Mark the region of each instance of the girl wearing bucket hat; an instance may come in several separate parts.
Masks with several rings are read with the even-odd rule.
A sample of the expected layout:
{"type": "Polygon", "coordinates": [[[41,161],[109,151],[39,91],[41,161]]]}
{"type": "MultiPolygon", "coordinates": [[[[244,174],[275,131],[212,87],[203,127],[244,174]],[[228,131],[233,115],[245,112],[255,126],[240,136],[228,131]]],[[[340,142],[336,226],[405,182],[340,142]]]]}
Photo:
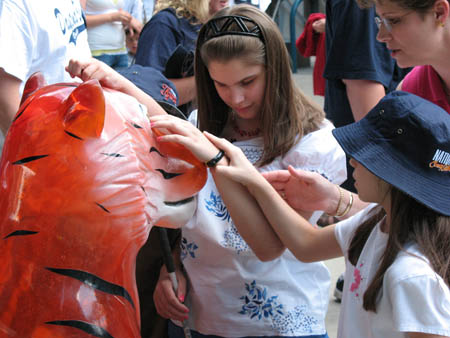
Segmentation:
{"type": "MultiPolygon", "coordinates": [[[[344,256],[346,260],[345,285],[339,323],[338,337],[372,337],[377,338],[394,337],[450,337],[450,120],[446,112],[432,103],[414,95],[404,92],[393,92],[382,99],[361,121],[334,130],[333,134],[346,153],[352,158],[351,162],[355,169],[354,175],[359,196],[362,200],[371,203],[368,207],[346,220],[324,228],[313,227],[284,201],[273,187],[248,161],[239,149],[223,139],[206,134],[217,148],[224,150],[229,160],[228,166],[220,164],[214,168],[215,175],[222,175],[241,183],[260,205],[274,231],[274,241],[280,240],[299,260],[310,262],[344,256]]],[[[300,190],[298,186],[286,191],[286,202],[290,201],[293,192],[300,190]]]]}

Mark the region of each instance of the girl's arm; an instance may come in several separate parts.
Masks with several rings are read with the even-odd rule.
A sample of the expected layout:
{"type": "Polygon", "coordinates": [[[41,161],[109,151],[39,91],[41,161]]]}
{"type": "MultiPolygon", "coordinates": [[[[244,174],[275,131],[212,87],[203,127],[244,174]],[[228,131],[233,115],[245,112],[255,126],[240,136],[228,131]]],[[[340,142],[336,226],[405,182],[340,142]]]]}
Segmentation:
{"type": "Polygon", "coordinates": [[[312,262],[342,256],[342,252],[334,233],[335,224],[324,228],[317,228],[312,225],[288,205],[271,185],[256,169],[247,159],[240,149],[234,146],[226,140],[218,138],[210,134],[205,133],[210,140],[219,148],[225,151],[231,162],[226,166],[219,164],[215,169],[216,175],[220,175],[228,178],[240,183],[246,187],[251,195],[255,198],[270,225],[278,236],[282,243],[300,260],[304,262],[312,262]]]}
{"type": "Polygon", "coordinates": [[[156,116],[151,118],[152,127],[165,128],[172,134],[161,137],[159,141],[167,141],[179,143],[186,147],[201,161],[206,162],[215,156],[219,149],[225,150],[228,159],[223,158],[211,171],[212,175],[236,227],[241,235],[260,260],[271,260],[282,254],[286,245],[297,258],[303,261],[316,261],[336,257],[342,254],[334,235],[334,225],[320,230],[315,228],[286,204],[280,196],[247,159],[240,149],[225,140],[217,138],[207,133],[202,134],[199,130],[186,121],[177,120],[170,116],[156,116]],[[206,139],[205,135],[209,138],[210,142],[206,139]]]}
{"type": "Polygon", "coordinates": [[[350,193],[352,196],[352,204],[348,211],[340,219],[345,219],[353,215],[366,207],[368,203],[361,201],[357,194],[353,193],[341,188],[329,181],[320,174],[299,169],[289,166],[288,170],[280,170],[261,173],[272,185],[278,191],[284,191],[286,196],[287,203],[298,212],[322,210],[330,216],[338,216],[338,208],[341,213],[350,204],[350,193]]]}
{"type": "Polygon", "coordinates": [[[95,79],[99,81],[102,86],[112,89],[117,90],[134,97],[141,103],[145,105],[150,116],[153,115],[166,114],[162,107],[157,104],[155,100],[133,84],[133,83],[124,77],[104,63],[94,58],[86,60],[71,60],[65,70],[73,77],[77,77],[84,81],[95,79]]]}
{"type": "MultiPolygon", "coordinates": [[[[94,27],[106,23],[110,22],[119,21],[123,23],[121,24],[128,25],[132,18],[131,14],[121,9],[115,12],[96,15],[86,15],[86,27],[94,27]]],[[[86,10],[87,0],[80,0],[81,7],[85,13],[86,10]]]]}
{"type": "Polygon", "coordinates": [[[106,23],[113,22],[121,22],[125,26],[129,25],[133,17],[127,12],[121,9],[118,10],[114,12],[101,14],[91,15],[86,15],[86,26],[89,28],[98,26],[106,23]]]}
{"type": "MultiPolygon", "coordinates": [[[[273,260],[281,255],[284,251],[285,247],[271,227],[256,200],[243,185],[224,175],[218,175],[215,169],[211,167],[211,172],[217,187],[231,217],[240,234],[251,248],[255,254],[260,260],[265,261],[273,260]]],[[[157,139],[163,142],[174,142],[182,144],[188,149],[202,162],[206,162],[215,157],[220,150],[214,145],[194,126],[190,122],[181,120],[171,116],[153,116],[151,120],[152,127],[168,130],[168,134],[157,139]]],[[[229,160],[225,157],[218,163],[226,166],[229,160]]]]}

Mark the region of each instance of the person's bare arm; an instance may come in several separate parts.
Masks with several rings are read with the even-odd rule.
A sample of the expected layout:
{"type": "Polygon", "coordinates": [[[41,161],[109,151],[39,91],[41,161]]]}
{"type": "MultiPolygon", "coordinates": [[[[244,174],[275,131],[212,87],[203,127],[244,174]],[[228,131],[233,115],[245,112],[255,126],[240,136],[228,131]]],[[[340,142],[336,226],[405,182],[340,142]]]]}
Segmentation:
{"type": "Polygon", "coordinates": [[[284,191],[286,196],[285,200],[291,207],[303,216],[305,211],[310,211],[321,210],[331,216],[336,216],[338,205],[340,211],[346,210],[348,206],[349,209],[344,216],[338,218],[345,219],[353,215],[368,206],[368,203],[361,201],[357,194],[351,192],[341,188],[336,185],[317,173],[294,168],[290,165],[288,170],[279,170],[261,173],[265,179],[278,191],[284,191]],[[350,203],[350,193],[353,199],[351,207],[349,207],[350,203]]]}
{"type": "Polygon", "coordinates": [[[195,99],[196,94],[196,90],[195,79],[192,75],[191,77],[172,79],[169,79],[175,86],[178,92],[179,96],[178,104],[181,105],[190,102],[195,99]]]}
{"type": "Polygon", "coordinates": [[[357,80],[343,79],[344,84],[346,85],[346,89],[347,95],[353,115],[355,121],[358,121],[364,117],[379,101],[386,94],[383,85],[377,82],[368,80],[357,80]]]}
{"type": "Polygon", "coordinates": [[[140,89],[127,79],[106,64],[94,58],[87,60],[79,60],[71,59],[65,70],[73,77],[77,77],[84,81],[95,79],[99,81],[102,86],[123,92],[136,98],[138,101],[146,106],[148,111],[148,115],[167,114],[164,110],[155,100],[140,89]]]}
{"type": "Polygon", "coordinates": [[[20,101],[20,95],[19,91],[20,87],[22,81],[6,72],[0,67],[0,128],[4,135],[5,135],[19,107],[20,101]]]}
{"type": "MultiPolygon", "coordinates": [[[[268,222],[256,200],[248,191],[245,186],[227,176],[217,175],[213,167],[211,171],[214,178],[215,184],[236,228],[257,257],[262,261],[270,261],[280,256],[285,251],[285,247],[276,234],[268,222]]],[[[181,120],[172,116],[153,116],[151,120],[152,127],[167,130],[166,134],[158,139],[161,142],[175,142],[183,145],[202,162],[206,162],[218,154],[218,148],[214,145],[194,126],[190,122],[181,120]]],[[[228,161],[225,156],[217,163],[225,165],[228,161]]],[[[249,164],[252,169],[257,172],[253,166],[249,164]]]]}
{"type": "Polygon", "coordinates": [[[112,22],[119,21],[124,25],[129,25],[131,21],[132,17],[129,13],[121,9],[117,10],[119,11],[114,12],[94,15],[86,15],[86,24],[88,28],[98,26],[107,23],[112,22]]]}

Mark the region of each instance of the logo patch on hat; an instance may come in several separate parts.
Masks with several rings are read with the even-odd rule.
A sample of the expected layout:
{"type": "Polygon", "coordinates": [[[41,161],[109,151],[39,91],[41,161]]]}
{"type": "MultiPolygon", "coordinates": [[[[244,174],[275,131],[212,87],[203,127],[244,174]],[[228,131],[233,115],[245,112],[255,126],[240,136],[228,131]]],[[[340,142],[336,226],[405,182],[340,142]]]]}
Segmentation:
{"type": "Polygon", "coordinates": [[[162,89],[160,92],[162,96],[163,94],[164,99],[168,101],[172,101],[175,105],[177,104],[177,100],[176,95],[172,88],[166,84],[164,84],[162,85],[162,89]]]}
{"type": "Polygon", "coordinates": [[[433,157],[432,162],[429,163],[430,168],[436,168],[440,171],[450,172],[450,153],[437,149],[433,157]]]}

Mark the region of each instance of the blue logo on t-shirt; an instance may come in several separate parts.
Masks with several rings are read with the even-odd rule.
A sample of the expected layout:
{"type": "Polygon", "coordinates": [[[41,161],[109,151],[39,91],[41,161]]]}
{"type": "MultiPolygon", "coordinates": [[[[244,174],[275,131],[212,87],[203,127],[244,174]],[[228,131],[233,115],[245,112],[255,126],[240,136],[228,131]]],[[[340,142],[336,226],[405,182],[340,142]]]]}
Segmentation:
{"type": "Polygon", "coordinates": [[[72,43],[76,45],[78,37],[86,28],[81,11],[75,9],[66,15],[65,15],[57,8],[55,8],[54,13],[55,17],[59,24],[62,34],[69,37],[69,43],[72,43]]]}

